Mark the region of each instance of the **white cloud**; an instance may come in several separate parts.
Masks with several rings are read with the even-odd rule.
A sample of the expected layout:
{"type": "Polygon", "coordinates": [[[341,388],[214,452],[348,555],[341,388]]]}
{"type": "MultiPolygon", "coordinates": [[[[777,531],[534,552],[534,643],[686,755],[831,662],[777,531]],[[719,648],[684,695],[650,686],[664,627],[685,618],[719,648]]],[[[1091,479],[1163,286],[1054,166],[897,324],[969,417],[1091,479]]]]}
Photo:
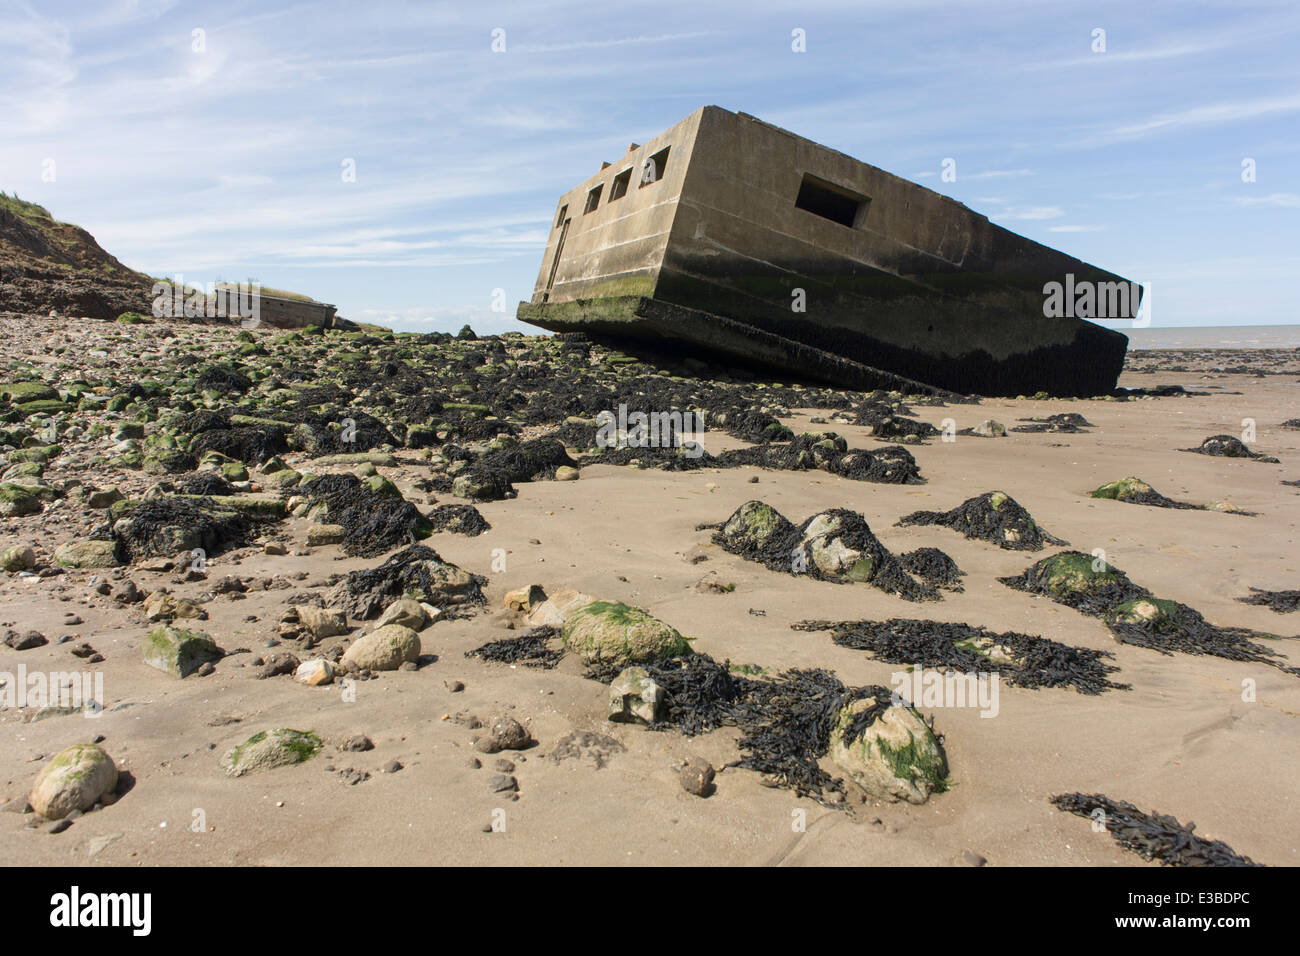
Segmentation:
{"type": "Polygon", "coordinates": [[[1245,196],[1235,197],[1234,200],[1237,204],[1245,206],[1271,206],[1285,208],[1300,208],[1300,195],[1293,193],[1272,193],[1268,195],[1259,197],[1251,196],[1245,196]]]}

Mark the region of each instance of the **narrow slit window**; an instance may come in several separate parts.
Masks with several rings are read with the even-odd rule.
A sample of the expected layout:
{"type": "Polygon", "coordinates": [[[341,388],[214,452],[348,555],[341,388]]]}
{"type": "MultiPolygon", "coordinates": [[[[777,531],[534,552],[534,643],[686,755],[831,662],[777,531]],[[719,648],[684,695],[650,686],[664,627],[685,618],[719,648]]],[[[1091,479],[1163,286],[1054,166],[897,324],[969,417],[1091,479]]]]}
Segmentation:
{"type": "Polygon", "coordinates": [[[854,228],[863,222],[871,201],[868,197],[809,174],[805,173],[795,203],[797,207],[850,228],[854,228]]]}
{"type": "Polygon", "coordinates": [[[628,189],[632,172],[630,167],[616,176],[612,183],[609,201],[611,202],[624,196],[628,189]]]}
{"type": "Polygon", "coordinates": [[[595,187],[589,191],[584,209],[584,214],[587,214],[595,210],[598,206],[603,188],[603,184],[595,187]]]}
{"type": "Polygon", "coordinates": [[[568,206],[566,204],[561,207],[555,224],[555,228],[559,228],[563,223],[568,211],[568,206]]]}
{"type": "Polygon", "coordinates": [[[644,187],[662,179],[665,173],[669,155],[670,147],[665,147],[664,149],[654,154],[645,161],[642,170],[640,187],[644,187]]]}

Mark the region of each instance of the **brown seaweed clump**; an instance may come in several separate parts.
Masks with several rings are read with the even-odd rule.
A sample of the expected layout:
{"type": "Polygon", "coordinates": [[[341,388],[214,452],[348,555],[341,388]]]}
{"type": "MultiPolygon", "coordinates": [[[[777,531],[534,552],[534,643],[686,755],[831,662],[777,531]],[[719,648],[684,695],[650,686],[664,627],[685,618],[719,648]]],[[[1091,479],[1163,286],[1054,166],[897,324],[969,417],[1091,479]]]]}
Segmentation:
{"type": "Polygon", "coordinates": [[[1024,418],[1019,420],[1028,424],[1012,427],[1008,431],[1024,433],[1042,433],[1046,432],[1063,433],[1085,433],[1095,426],[1083,416],[1077,413],[1060,413],[1041,418],[1024,418]]]}
{"type": "Polygon", "coordinates": [[[1101,822],[1121,846],[1148,861],[1157,861],[1162,865],[1189,867],[1252,867],[1262,865],[1236,853],[1227,843],[1205,839],[1194,833],[1195,823],[1183,824],[1174,817],[1155,812],[1147,813],[1130,803],[1114,800],[1103,794],[1075,793],[1054,795],[1050,802],[1060,810],[1101,822]]]}
{"type": "MultiPolygon", "coordinates": [[[[346,554],[359,557],[376,557],[403,545],[409,545],[432,534],[432,524],[415,506],[390,490],[375,490],[354,475],[335,474],[320,476],[304,484],[301,489],[313,506],[323,503],[329,523],[341,526],[344,530],[343,549],[346,554]]],[[[391,484],[377,482],[375,487],[392,489],[391,484]]]]}
{"type": "Polygon", "coordinates": [[[1250,459],[1266,463],[1280,463],[1278,459],[1253,451],[1239,439],[1230,435],[1217,435],[1205,438],[1201,445],[1195,448],[1179,449],[1183,451],[1217,457],[1226,457],[1250,459]]]}
{"type": "Polygon", "coordinates": [[[498,663],[515,664],[534,668],[553,669],[564,654],[560,630],[552,626],[541,626],[530,630],[518,637],[492,641],[466,652],[464,656],[498,663]]]}
{"type": "Polygon", "coordinates": [[[447,504],[435,507],[427,516],[434,532],[448,532],[462,534],[468,536],[476,536],[491,529],[491,525],[474,506],[462,504],[447,504]]]}
{"type": "Polygon", "coordinates": [[[1250,587],[1252,594],[1246,597],[1240,597],[1235,600],[1243,603],[1268,607],[1276,613],[1289,613],[1300,609],[1300,590],[1289,590],[1271,591],[1250,587]]]}
{"type": "Polygon", "coordinates": [[[1009,587],[1051,597],[1055,601],[1102,619],[1119,642],[1153,649],[1165,654],[1180,653],[1214,656],[1229,660],[1267,664],[1289,673],[1300,674],[1300,669],[1283,664],[1278,653],[1256,642],[1261,639],[1273,639],[1277,636],[1244,629],[1211,625],[1199,612],[1178,602],[1157,598],[1149,591],[1131,581],[1122,571],[1100,558],[1074,551],[1065,551],[1039,561],[1020,575],[998,579],[1009,587]]]}
{"type": "Polygon", "coordinates": [[[1027,510],[1006,493],[994,491],[969,499],[949,512],[918,511],[903,517],[897,522],[897,526],[940,525],[959,531],[968,538],[990,541],[1007,550],[1042,550],[1045,545],[1062,545],[1068,543],[1049,534],[1040,527],[1027,510]]]}
{"type": "Polygon", "coordinates": [[[1094,695],[1113,689],[1130,689],[1130,685],[1117,683],[1108,678],[1119,669],[1105,661],[1113,656],[1108,652],[1070,646],[1037,636],[1015,632],[1000,633],[963,623],[894,618],[884,621],[803,621],[792,625],[792,629],[804,631],[829,630],[835,645],[865,651],[886,663],[948,669],[970,674],[999,673],[1011,685],[1026,688],[1071,687],[1081,694],[1094,695]]]}
{"type": "Polygon", "coordinates": [[[245,545],[258,533],[258,527],[273,517],[240,512],[224,507],[220,498],[191,499],[169,496],[163,496],[125,505],[118,513],[110,534],[130,561],[151,557],[173,557],[179,553],[202,549],[208,557],[245,545]]]}
{"type": "Polygon", "coordinates": [[[880,589],[912,601],[941,599],[936,587],[912,577],[900,562],[875,536],[862,515],[845,509],[832,509],[812,516],[797,527],[772,507],[759,500],[752,500],[739,507],[714,533],[713,542],[729,552],[760,563],[772,570],[841,583],[869,583],[880,589]]]}
{"type": "Polygon", "coordinates": [[[392,555],[378,567],[351,572],[331,592],[329,604],[345,610],[349,617],[359,620],[368,620],[376,617],[396,599],[407,597],[442,608],[482,605],[486,602],[481,587],[488,582],[483,576],[467,572],[441,558],[436,551],[424,545],[414,545],[392,555]]]}

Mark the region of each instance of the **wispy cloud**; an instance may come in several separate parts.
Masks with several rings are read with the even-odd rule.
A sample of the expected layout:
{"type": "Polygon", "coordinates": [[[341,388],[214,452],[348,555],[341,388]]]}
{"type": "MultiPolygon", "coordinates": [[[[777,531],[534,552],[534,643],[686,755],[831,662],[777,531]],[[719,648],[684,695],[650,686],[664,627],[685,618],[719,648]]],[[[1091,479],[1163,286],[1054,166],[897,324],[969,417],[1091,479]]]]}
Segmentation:
{"type": "Polygon", "coordinates": [[[1260,197],[1250,196],[1235,197],[1234,200],[1237,204],[1245,206],[1270,206],[1284,208],[1300,208],[1300,194],[1279,192],[1260,197]]]}

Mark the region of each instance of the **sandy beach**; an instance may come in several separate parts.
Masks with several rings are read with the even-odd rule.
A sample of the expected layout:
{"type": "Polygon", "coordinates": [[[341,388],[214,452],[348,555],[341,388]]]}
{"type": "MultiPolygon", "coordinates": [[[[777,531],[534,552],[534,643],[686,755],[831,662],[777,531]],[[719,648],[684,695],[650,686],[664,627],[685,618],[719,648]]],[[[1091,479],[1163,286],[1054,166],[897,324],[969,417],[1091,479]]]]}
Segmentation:
{"type": "MultiPolygon", "coordinates": [[[[1300,432],[1279,426],[1295,414],[1296,368],[1266,376],[1192,370],[1123,375],[1122,387],[1178,385],[1207,394],[1126,401],[985,399],[978,404],[912,407],[917,418],[941,429],[1077,412],[1095,426],[1085,432],[964,436],[909,446],[925,482],[878,485],[825,472],[742,467],[679,472],[586,464],[579,480],[520,482],[516,499],[476,503],[492,529],[476,537],[440,532],[425,541],[449,562],[486,577],[485,606],[421,631],[421,666],[355,682],[352,701],[338,684],[310,688],[286,676],[257,680],[252,659],[263,655],[291,596],[383,559],[346,557],[337,546],[307,547],[311,519],[291,516],[266,533],[289,552],[267,555],[261,541],[209,558],[204,580],[184,581],[149,560],[107,570],[69,569],[53,576],[4,574],[0,629],[39,630],[50,642],[27,650],[0,649],[0,672],[88,670],[103,672],[103,714],[33,717],[30,709],[0,711],[3,810],[22,810],[37,774],[55,752],[99,736],[126,781],[116,800],[51,835],[31,813],[0,812],[0,840],[10,865],[556,864],[955,865],[974,855],[994,866],[1148,865],[1079,818],[1051,806],[1056,793],[1100,793],[1175,817],[1261,864],[1295,865],[1300,834],[1300,678],[1277,667],[1121,645],[1100,619],[999,583],[1050,552],[1007,551],[943,527],[895,527],[904,513],[947,510],[989,490],[1009,493],[1049,532],[1085,554],[1099,548],[1138,585],[1199,610],[1211,623],[1295,635],[1300,617],[1238,602],[1253,587],[1280,591],[1297,585],[1299,495],[1280,481],[1299,478],[1300,432]],[[848,685],[888,684],[901,667],[832,643],[827,632],[790,629],[804,618],[847,621],[909,617],[968,623],[1110,652],[1126,689],[1089,696],[1064,688],[1001,687],[996,718],[972,708],[925,708],[949,758],[949,788],[921,805],[855,800],[827,807],[735,767],[737,730],[725,727],[695,738],[606,720],[607,690],[567,656],[554,671],[486,662],[465,652],[522,630],[502,609],[505,593],[535,583],[551,594],[565,588],[643,608],[690,638],[695,652],[770,672],[826,667],[848,685]],[[830,507],[859,511],[891,552],[939,547],[964,570],[964,591],[919,605],[874,588],[777,573],[719,548],[699,525],[722,522],[747,500],[760,498],[796,522],[830,507]],[[201,602],[208,620],[192,623],[228,652],[210,675],[175,679],[141,662],[140,645],[150,627],[140,609],[95,592],[102,579],[116,589],[127,579],[201,602]],[[306,762],[239,778],[221,772],[220,756],[258,731],[283,727],[315,731],[325,748],[306,762]],[[1196,503],[1225,500],[1258,516],[1149,507],[1088,497],[1094,487],[1137,475],[1171,498],[1196,503]],[[513,715],[537,741],[533,748],[490,755],[474,751],[475,724],[513,715]],[[1252,447],[1282,464],[1187,454],[1209,435],[1241,433],[1245,418],[1257,423],[1252,447]],[[720,770],[707,800],[683,791],[674,767],[694,754],[720,770]],[[615,740],[602,757],[556,749],[575,730],[615,740]],[[227,575],[251,585],[237,600],[212,588],[227,575]],[[492,792],[488,780],[500,771],[516,778],[518,793],[492,792]],[[84,641],[105,659],[88,666],[68,654],[84,641]],[[340,744],[355,733],[371,738],[372,751],[340,751],[340,744]],[[735,588],[726,593],[695,587],[705,575],[735,588]],[[370,774],[350,786],[345,770],[370,774]]],[[[70,497],[39,515],[0,519],[0,549],[31,544],[41,564],[91,520],[70,497]]],[[[83,346],[65,320],[4,321],[3,359],[43,362],[50,378],[75,379],[42,345],[83,346]]],[[[430,463],[401,447],[381,473],[419,507],[457,499],[421,490],[430,463]]],[[[137,495],[156,479],[133,471],[91,473],[64,455],[49,463],[43,481],[112,482],[137,495]]],[[[881,445],[863,425],[812,423],[827,410],[801,407],[781,421],[796,432],[833,429],[856,449],[881,445]]],[[[178,326],[178,337],[201,336],[215,357],[236,331],[178,326]]],[[[721,432],[705,431],[710,454],[746,444],[721,432]]],[[[1268,643],[1295,666],[1299,644],[1286,639],[1268,643]]]]}

